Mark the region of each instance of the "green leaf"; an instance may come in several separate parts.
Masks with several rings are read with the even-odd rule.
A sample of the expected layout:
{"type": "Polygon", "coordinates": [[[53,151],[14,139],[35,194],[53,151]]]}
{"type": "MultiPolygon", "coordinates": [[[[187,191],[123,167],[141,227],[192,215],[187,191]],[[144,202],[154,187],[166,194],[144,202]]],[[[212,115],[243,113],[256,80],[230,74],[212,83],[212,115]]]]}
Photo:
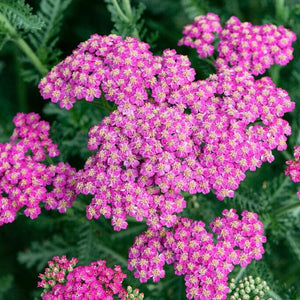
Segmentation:
{"type": "Polygon", "coordinates": [[[286,240],[287,238],[288,243],[292,249],[299,261],[300,261],[300,233],[298,232],[293,232],[295,233],[290,233],[286,235],[286,240]]]}
{"type": "Polygon", "coordinates": [[[29,34],[29,39],[34,48],[37,50],[37,54],[41,61],[45,63],[57,63],[59,56],[62,52],[56,49],[55,48],[59,38],[58,37],[61,27],[64,13],[70,4],[72,0],[42,0],[40,3],[40,7],[38,13],[37,11],[37,16],[42,20],[44,25],[42,29],[34,32],[30,36],[29,34]]]}
{"type": "Polygon", "coordinates": [[[35,267],[37,271],[41,271],[42,269],[53,256],[66,254],[70,252],[70,248],[62,236],[54,235],[51,240],[47,240],[42,243],[38,241],[33,241],[31,244],[30,249],[23,251],[19,252],[17,258],[20,263],[25,264],[27,268],[35,267]]]}
{"type": "Polygon", "coordinates": [[[95,248],[94,241],[93,242],[94,234],[91,224],[91,221],[85,219],[85,221],[82,225],[78,227],[78,238],[77,247],[78,255],[78,259],[81,265],[86,265],[90,264],[93,259],[92,258],[92,254],[95,248]]]}
{"type": "MultiPolygon", "coordinates": [[[[43,26],[43,21],[36,15],[32,15],[32,8],[22,0],[0,0],[0,11],[7,19],[16,31],[23,30],[26,32],[33,32],[42,28],[43,26]]],[[[3,32],[3,28],[0,28],[3,32]]]]}

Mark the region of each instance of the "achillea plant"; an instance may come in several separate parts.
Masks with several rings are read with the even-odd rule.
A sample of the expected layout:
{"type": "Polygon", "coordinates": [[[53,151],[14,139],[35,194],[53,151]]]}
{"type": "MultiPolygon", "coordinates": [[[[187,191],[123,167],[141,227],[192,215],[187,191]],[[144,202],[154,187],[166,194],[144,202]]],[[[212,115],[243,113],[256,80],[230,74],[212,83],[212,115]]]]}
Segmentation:
{"type": "MultiPolygon", "coordinates": [[[[43,273],[37,286],[43,288],[42,299],[143,299],[144,293],[131,287],[123,288],[123,279],[130,277],[142,286],[151,279],[156,285],[165,280],[172,265],[174,275],[183,277],[186,299],[246,299],[263,297],[268,290],[264,282],[248,277],[241,282],[231,278],[239,270],[243,270],[254,260],[261,260],[265,252],[264,220],[269,230],[272,218],[285,213],[285,209],[277,209],[271,217],[266,214],[273,209],[274,192],[269,203],[262,205],[260,221],[257,213],[246,207],[237,213],[234,200],[226,202],[221,217],[215,217],[217,209],[207,217],[209,230],[204,222],[191,217],[189,198],[212,194],[219,200],[232,198],[250,171],[256,171],[265,162],[272,163],[275,158],[273,150],[283,151],[288,148],[287,139],[293,131],[286,115],[296,108],[287,91],[279,87],[266,72],[273,64],[286,65],[293,57],[293,44],[297,36],[289,29],[271,24],[255,25],[233,16],[222,27],[221,17],[213,13],[197,16],[191,24],[185,26],[178,45],[195,48],[199,56],[211,64],[214,70],[208,77],[199,77],[188,56],[180,54],[174,49],[166,49],[155,55],[149,44],[140,40],[138,16],[142,9],[132,9],[129,0],[121,2],[107,0],[114,19],[118,14],[121,20],[116,22],[115,27],[123,32],[132,32],[132,36],[123,37],[117,34],[100,35],[94,34],[48,71],[40,59],[18,33],[18,27],[29,34],[29,27],[22,21],[22,17],[37,21],[38,29],[52,22],[39,19],[47,17],[47,10],[65,9],[71,1],[42,0],[40,17],[31,16],[30,8],[20,0],[16,1],[20,19],[7,12],[11,4],[4,0],[0,5],[0,20],[5,34],[17,44],[43,76],[38,85],[41,96],[60,106],[62,119],[66,116],[72,120],[68,126],[81,122],[80,105],[105,106],[106,112],[89,126],[87,145],[90,154],[74,168],[67,162],[53,163],[52,158],[61,154],[49,135],[50,125],[36,113],[18,113],[14,119],[15,128],[8,142],[0,144],[0,226],[13,222],[19,213],[34,219],[40,215],[43,208],[65,213],[70,209],[64,220],[69,218],[76,226],[64,227],[62,236],[67,235],[73,244],[68,251],[51,245],[47,255],[59,249],[60,253],[78,253],[86,261],[86,266],[77,266],[78,259],[54,256],[43,273]],[[106,266],[106,261],[113,258],[128,266],[130,272],[124,273],[117,263],[113,269],[106,266]],[[128,253],[128,260],[118,253],[117,238],[128,240],[122,251],[128,253]],[[124,233],[130,222],[141,222],[141,227],[136,226],[124,233]],[[106,245],[105,239],[109,234],[112,244],[106,245]],[[108,229],[105,219],[109,219],[113,229],[108,229]],[[15,20],[19,20],[16,27],[10,26],[15,20]],[[88,228],[85,232],[81,235],[81,228],[88,228]]],[[[295,149],[295,161],[288,160],[285,174],[295,182],[299,182],[299,145],[295,149]]],[[[37,48],[42,35],[33,30],[30,42],[37,48]]],[[[42,44],[44,50],[53,36],[51,29],[42,44]]],[[[52,23],[59,23],[60,16],[58,12],[52,23]]],[[[62,130],[61,134],[72,136],[72,132],[62,130]]]]}

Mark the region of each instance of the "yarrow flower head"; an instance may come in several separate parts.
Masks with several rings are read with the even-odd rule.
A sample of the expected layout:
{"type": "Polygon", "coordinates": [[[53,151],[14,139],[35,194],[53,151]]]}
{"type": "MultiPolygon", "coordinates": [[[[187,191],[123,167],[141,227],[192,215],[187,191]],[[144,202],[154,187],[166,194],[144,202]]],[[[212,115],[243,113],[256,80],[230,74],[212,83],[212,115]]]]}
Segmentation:
{"type": "Polygon", "coordinates": [[[221,32],[222,28],[220,22],[219,16],[213,13],[209,13],[206,15],[201,15],[194,18],[193,23],[188,25],[184,26],[183,33],[184,37],[179,40],[178,45],[183,45],[191,47],[196,49],[199,56],[204,57],[211,56],[214,52],[214,47],[212,44],[215,39],[215,34],[221,32]]]}
{"type": "Polygon", "coordinates": [[[84,99],[88,101],[93,101],[94,97],[99,98],[103,92],[107,100],[112,101],[121,106],[128,103],[140,106],[148,99],[148,90],[152,88],[152,96],[155,101],[162,102],[169,93],[178,86],[194,80],[194,70],[190,68],[190,62],[185,56],[177,55],[175,51],[165,50],[162,56],[154,56],[149,50],[149,45],[139,41],[135,38],[128,37],[124,40],[118,35],[101,36],[94,34],[88,41],[81,43],[77,49],[73,51],[73,54],[60,63],[51,70],[46,77],[41,80],[39,87],[42,95],[45,99],[50,98],[52,102],[59,102],[60,106],[70,110],[77,99],[84,99]]]}
{"type": "Polygon", "coordinates": [[[59,163],[56,165],[47,165],[43,163],[47,154],[50,157],[58,156],[59,152],[56,146],[49,137],[49,123],[44,121],[40,121],[40,115],[33,113],[26,114],[22,113],[18,113],[14,119],[14,123],[16,127],[8,143],[0,144],[0,225],[7,223],[13,222],[18,211],[25,208],[24,213],[27,217],[35,218],[41,213],[40,203],[45,203],[45,209],[57,209],[61,213],[65,212],[67,207],[70,207],[76,197],[74,176],[77,171],[67,163],[59,163]]]}
{"type": "Polygon", "coordinates": [[[38,282],[38,287],[42,287],[44,290],[42,294],[42,298],[47,293],[51,294],[51,291],[53,287],[57,284],[65,284],[66,282],[66,276],[71,272],[72,272],[78,261],[75,257],[70,260],[70,262],[64,254],[61,258],[57,256],[53,257],[53,259],[49,261],[48,262],[48,266],[43,274],[39,274],[39,278],[42,280],[38,282]]]}
{"type": "Polygon", "coordinates": [[[217,67],[219,63],[223,64],[223,59],[231,65],[243,65],[255,75],[263,74],[271,65],[275,64],[286,65],[293,57],[293,49],[291,45],[296,39],[296,34],[282,26],[278,27],[272,24],[266,24],[259,26],[246,22],[242,23],[237,17],[231,17],[226,23],[224,28],[219,35],[220,40],[221,40],[218,47],[220,62],[217,61],[217,67]]]}
{"type": "MultiPolygon", "coordinates": [[[[294,160],[290,160],[286,161],[287,167],[285,170],[285,175],[290,177],[290,179],[294,182],[300,182],[300,146],[295,146],[294,149],[294,160]]],[[[300,200],[300,188],[297,193],[297,194],[300,200]]]]}
{"type": "Polygon", "coordinates": [[[254,25],[248,22],[242,22],[236,17],[231,17],[226,23],[222,30],[218,16],[210,13],[205,16],[199,16],[195,18],[193,24],[185,26],[183,32],[184,37],[179,41],[179,45],[185,45],[195,48],[201,57],[212,56],[214,48],[211,44],[214,40],[213,32],[217,32],[220,40],[218,47],[218,56],[215,62],[217,68],[224,66],[234,66],[238,65],[245,68],[255,75],[263,74],[274,63],[282,65],[286,65],[293,57],[293,49],[291,45],[296,39],[296,34],[282,26],[278,27],[272,24],[254,25]]]}
{"type": "Polygon", "coordinates": [[[152,277],[154,281],[158,281],[165,276],[165,272],[163,268],[165,264],[173,264],[176,275],[184,275],[187,297],[189,299],[225,299],[229,289],[227,285],[228,275],[233,269],[235,265],[239,264],[243,267],[247,266],[253,259],[260,260],[264,252],[263,245],[267,240],[263,234],[263,225],[258,219],[255,213],[246,211],[242,212],[242,217],[240,220],[235,210],[224,210],[222,218],[217,218],[209,225],[217,237],[217,243],[214,243],[213,234],[206,232],[205,225],[202,221],[196,221],[186,218],[179,218],[177,224],[173,226],[173,229],[163,229],[157,230],[150,227],[147,231],[136,237],[133,245],[129,250],[129,255],[128,266],[129,270],[135,270],[134,275],[142,282],[146,282],[152,277]]]}
{"type": "MultiPolygon", "coordinates": [[[[175,214],[181,212],[186,205],[180,192],[199,193],[209,193],[212,189],[220,200],[232,196],[245,176],[247,170],[253,171],[266,161],[270,162],[274,160],[272,149],[282,150],[286,149],[286,140],[291,131],[289,124],[281,117],[295,107],[285,90],[276,87],[269,77],[254,78],[251,68],[246,64],[237,64],[219,63],[225,59],[219,56],[217,73],[204,80],[195,80],[195,73],[188,58],[169,49],[165,50],[161,56],[154,56],[150,51],[148,45],[133,38],[123,38],[113,35],[101,37],[95,34],[87,41],[81,44],[72,54],[54,68],[39,84],[42,96],[69,109],[77,99],[85,98],[88,102],[103,93],[107,100],[115,102],[118,106],[116,110],[102,120],[101,124],[93,126],[89,133],[88,149],[96,152],[88,158],[83,169],[78,172],[76,188],[76,192],[93,195],[92,201],[87,207],[87,218],[97,218],[103,215],[107,218],[111,218],[115,230],[127,228],[126,215],[134,217],[139,221],[145,218],[148,225],[159,227],[163,226],[172,227],[176,222],[177,218],[175,214]],[[91,86],[94,92],[91,97],[86,95],[91,86]]],[[[201,28],[197,31],[188,27],[186,32],[195,32],[196,37],[207,36],[206,43],[212,43],[212,34],[217,33],[227,36],[221,29],[218,18],[214,13],[196,19],[195,24],[201,28]]],[[[294,39],[291,35],[288,43],[294,39]]],[[[279,32],[288,33],[278,28],[279,32]]]]}
{"type": "Polygon", "coordinates": [[[61,300],[74,299],[92,299],[96,300],[101,299],[114,300],[113,296],[115,295],[120,299],[135,299],[130,296],[134,295],[139,296],[136,299],[143,299],[143,294],[138,291],[131,288],[129,288],[127,292],[122,286],[122,282],[126,275],[121,270],[120,266],[116,266],[112,269],[106,266],[106,261],[100,260],[93,262],[87,266],[75,266],[78,261],[75,257],[68,261],[65,255],[60,258],[55,256],[52,261],[48,261],[49,267],[45,269],[45,273],[38,275],[41,280],[38,284],[38,286],[44,289],[42,296],[43,300],[57,299],[61,300]]]}

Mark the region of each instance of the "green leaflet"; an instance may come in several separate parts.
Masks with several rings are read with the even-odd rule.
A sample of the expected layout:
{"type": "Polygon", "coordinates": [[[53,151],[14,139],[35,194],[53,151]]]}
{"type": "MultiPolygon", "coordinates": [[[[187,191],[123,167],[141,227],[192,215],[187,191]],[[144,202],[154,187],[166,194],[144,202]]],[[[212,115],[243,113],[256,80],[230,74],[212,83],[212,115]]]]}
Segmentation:
{"type": "Polygon", "coordinates": [[[58,255],[58,256],[69,253],[71,248],[62,237],[57,235],[53,235],[51,240],[47,240],[42,243],[37,241],[32,242],[29,250],[18,252],[18,261],[23,264],[25,264],[27,268],[35,267],[37,271],[42,271],[43,268],[52,257],[58,255]]]}
{"type": "Polygon", "coordinates": [[[42,29],[31,33],[28,38],[33,47],[37,50],[37,54],[41,61],[47,64],[58,63],[58,57],[61,53],[59,50],[55,49],[56,44],[58,41],[64,13],[70,4],[72,0],[42,0],[37,15],[44,25],[42,29]]]}
{"type": "MultiPolygon", "coordinates": [[[[25,4],[24,0],[0,0],[0,12],[9,22],[16,31],[23,29],[26,32],[33,32],[42,28],[43,26],[43,21],[36,15],[32,14],[32,8],[27,4],[25,4]]],[[[0,29],[2,32],[11,34],[10,30],[5,26],[1,26],[0,29]]]]}

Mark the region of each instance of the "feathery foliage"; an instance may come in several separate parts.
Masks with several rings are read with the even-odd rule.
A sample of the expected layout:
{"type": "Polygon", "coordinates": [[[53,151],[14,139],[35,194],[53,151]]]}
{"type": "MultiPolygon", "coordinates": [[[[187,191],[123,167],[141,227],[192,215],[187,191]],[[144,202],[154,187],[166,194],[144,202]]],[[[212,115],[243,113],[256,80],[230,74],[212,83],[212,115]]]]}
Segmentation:
{"type": "Polygon", "coordinates": [[[37,13],[38,18],[43,21],[43,27],[39,30],[32,33],[27,37],[34,48],[38,56],[43,63],[47,65],[51,65],[58,62],[61,52],[60,50],[56,49],[56,45],[59,39],[59,35],[65,11],[68,7],[72,0],[42,0],[40,3],[40,7],[37,13]]]}
{"type": "Polygon", "coordinates": [[[11,38],[15,38],[14,33],[20,33],[22,29],[24,32],[33,32],[42,28],[44,24],[42,20],[39,16],[32,14],[32,8],[30,5],[26,4],[24,0],[0,0],[0,23],[4,26],[0,29],[5,32],[4,33],[9,35],[11,38]],[[6,18],[9,23],[4,23],[4,18],[6,18]],[[11,30],[10,26],[14,27],[14,32],[11,30]]]}
{"type": "Polygon", "coordinates": [[[68,244],[66,242],[62,237],[58,235],[54,235],[50,240],[44,240],[42,244],[37,241],[33,241],[30,246],[30,248],[25,251],[19,252],[18,257],[18,261],[23,264],[25,264],[27,268],[35,267],[36,271],[41,271],[42,269],[53,256],[57,255],[59,256],[64,254],[69,253],[70,249],[68,244]]]}

